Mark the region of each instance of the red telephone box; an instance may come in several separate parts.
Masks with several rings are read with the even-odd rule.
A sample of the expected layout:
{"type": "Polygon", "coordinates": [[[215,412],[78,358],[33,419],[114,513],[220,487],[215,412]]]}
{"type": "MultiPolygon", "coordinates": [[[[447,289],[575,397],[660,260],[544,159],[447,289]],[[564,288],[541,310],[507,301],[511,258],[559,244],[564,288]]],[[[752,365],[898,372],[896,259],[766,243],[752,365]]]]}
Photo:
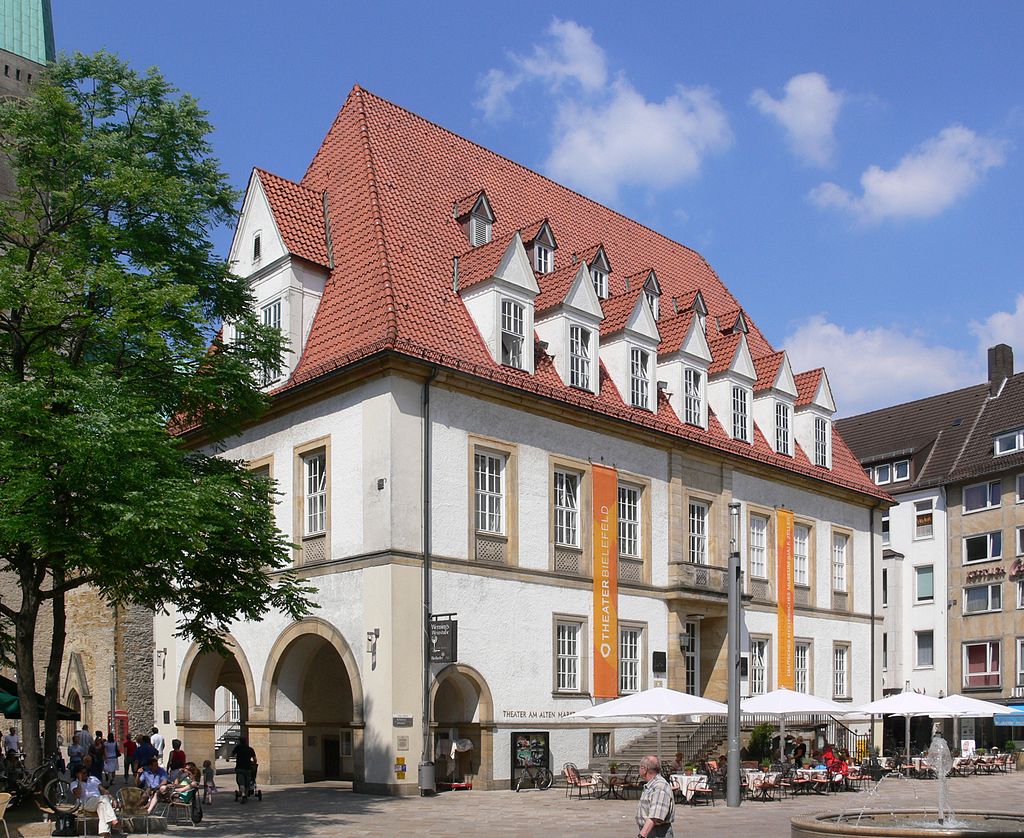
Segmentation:
{"type": "Polygon", "coordinates": [[[108,712],[108,731],[113,731],[115,735],[115,741],[119,743],[123,742],[129,731],[128,711],[124,710],[115,710],[113,714],[113,719],[108,712]]]}

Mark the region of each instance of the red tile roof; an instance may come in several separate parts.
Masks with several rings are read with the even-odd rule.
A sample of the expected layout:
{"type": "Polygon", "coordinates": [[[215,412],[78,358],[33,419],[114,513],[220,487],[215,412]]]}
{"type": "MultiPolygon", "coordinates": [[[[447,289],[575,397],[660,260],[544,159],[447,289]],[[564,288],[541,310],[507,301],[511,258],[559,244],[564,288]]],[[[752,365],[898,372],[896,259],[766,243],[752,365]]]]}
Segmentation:
{"type": "Polygon", "coordinates": [[[712,359],[708,372],[712,375],[726,371],[733,362],[742,337],[741,332],[722,336],[708,341],[712,359]]]}
{"type": "Polygon", "coordinates": [[[605,316],[601,329],[602,336],[609,336],[621,331],[625,328],[629,318],[635,308],[643,288],[638,286],[629,291],[612,297],[605,301],[602,306],[605,316]]]}
{"type": "Polygon", "coordinates": [[[754,386],[754,392],[772,388],[776,380],[785,355],[783,351],[762,356],[754,360],[754,364],[757,380],[754,386]]]}
{"type": "Polygon", "coordinates": [[[256,167],[255,172],[259,179],[278,225],[283,241],[288,252],[323,267],[329,266],[322,194],[256,167]]]}
{"type": "MultiPolygon", "coordinates": [[[[711,317],[739,309],[738,302],[697,252],[356,86],[350,93],[302,180],[303,194],[328,193],[335,263],[297,368],[278,393],[384,350],[397,352],[639,426],[883,498],[889,497],[872,483],[836,435],[831,472],[811,465],[801,451],[795,459],[776,454],[759,434],[753,446],[730,440],[712,413],[707,431],[683,424],[660,393],[657,414],[627,406],[602,366],[598,395],[566,387],[548,357],[542,355],[534,375],[495,364],[452,282],[452,258],[460,254],[460,290],[490,274],[515,231],[528,226],[535,236],[539,218],[549,218],[561,248],[555,264],[562,268],[571,255],[602,241],[619,279],[655,268],[664,296],[688,300],[700,289],[711,317]],[[494,242],[469,252],[463,230],[452,217],[452,196],[474,194],[482,188],[501,212],[493,227],[494,242]]],[[[641,288],[639,284],[632,293],[605,301],[605,334],[609,320],[621,317],[623,325],[641,288]]],[[[754,358],[775,351],[749,318],[748,344],[754,358]]],[[[277,218],[282,227],[316,224],[284,213],[277,218]]],[[[728,345],[718,342],[714,357],[730,356],[728,345]]],[[[561,272],[537,278],[544,294],[545,279],[559,279],[561,272]]],[[[735,349],[738,334],[724,339],[735,349]]]]}
{"type": "Polygon", "coordinates": [[[658,328],[661,339],[659,347],[659,355],[666,355],[676,352],[681,348],[683,341],[689,330],[695,314],[691,309],[660,319],[658,323],[658,328]]]}
{"type": "Polygon", "coordinates": [[[462,218],[466,215],[471,212],[477,201],[483,193],[484,189],[477,189],[476,191],[456,201],[453,208],[453,217],[457,219],[462,218]]]}
{"type": "Polygon", "coordinates": [[[575,264],[567,260],[566,263],[551,273],[537,276],[541,291],[534,301],[535,309],[535,317],[547,311],[556,307],[562,303],[571,287],[581,264],[578,260],[575,264]]]}
{"type": "Polygon", "coordinates": [[[794,380],[798,393],[796,403],[797,406],[803,406],[811,403],[816,395],[819,386],[824,372],[824,368],[817,368],[812,370],[803,372],[794,376],[794,380]]]}

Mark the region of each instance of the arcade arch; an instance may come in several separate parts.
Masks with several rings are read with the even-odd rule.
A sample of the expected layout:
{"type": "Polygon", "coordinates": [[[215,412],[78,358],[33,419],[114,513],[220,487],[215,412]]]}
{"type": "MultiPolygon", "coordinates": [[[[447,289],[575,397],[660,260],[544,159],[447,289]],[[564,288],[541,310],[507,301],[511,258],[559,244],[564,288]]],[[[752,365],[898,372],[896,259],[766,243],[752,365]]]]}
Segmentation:
{"type": "Polygon", "coordinates": [[[491,788],[493,784],[493,700],[485,678],[474,668],[461,664],[450,664],[438,673],[431,689],[431,713],[437,782],[472,782],[478,788],[491,788]],[[469,740],[472,744],[472,750],[452,753],[452,743],[459,740],[469,740]]]}

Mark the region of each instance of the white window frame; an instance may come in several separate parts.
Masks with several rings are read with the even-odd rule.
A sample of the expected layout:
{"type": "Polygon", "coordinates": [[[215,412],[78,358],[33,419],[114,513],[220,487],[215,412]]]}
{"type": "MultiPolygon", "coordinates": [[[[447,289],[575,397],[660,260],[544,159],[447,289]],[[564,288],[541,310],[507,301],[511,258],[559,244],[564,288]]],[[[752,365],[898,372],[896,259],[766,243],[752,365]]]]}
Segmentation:
{"type": "Polygon", "coordinates": [[[593,332],[578,324],[569,324],[569,356],[570,386],[589,391],[592,390],[591,380],[593,332]]]}
{"type": "Polygon", "coordinates": [[[633,407],[651,410],[650,389],[650,372],[651,356],[648,351],[639,347],[630,347],[630,402],[633,407]]]}
{"type": "Polygon", "coordinates": [[[1024,609],[1024,578],[1016,580],[1016,589],[1017,593],[1016,602],[1016,607],[1019,609],[1024,609]]]}
{"type": "Polygon", "coordinates": [[[749,393],[746,387],[733,384],[732,389],[732,437],[740,441],[750,443],[751,437],[749,430],[750,414],[749,393]]]}
{"type": "Polygon", "coordinates": [[[933,669],[935,665],[934,661],[935,657],[935,652],[934,629],[915,631],[915,668],[920,669],[933,669]],[[921,650],[922,652],[922,638],[929,637],[931,642],[929,652],[931,660],[926,663],[922,661],[921,650]]]}
{"type": "Polygon", "coordinates": [[[812,643],[804,641],[796,641],[794,645],[794,690],[805,694],[810,693],[811,657],[812,643]]]}
{"type": "Polygon", "coordinates": [[[1016,556],[1024,556],[1024,526],[1018,526],[1016,529],[1016,556]]]}
{"type": "Polygon", "coordinates": [[[963,509],[965,515],[996,508],[1001,505],[1001,479],[968,485],[963,488],[963,509]],[[984,501],[983,505],[968,506],[968,493],[972,490],[981,490],[984,494],[984,501]]]}
{"type": "Polygon", "coordinates": [[[1021,450],[1024,446],[1024,429],[1017,429],[996,435],[994,441],[994,456],[1001,456],[1021,450]]]}
{"type": "Polygon", "coordinates": [[[1002,612],[1002,582],[965,586],[963,590],[963,615],[969,615],[1002,612]],[[968,608],[968,592],[977,592],[984,591],[985,595],[984,607],[978,607],[968,608]]]}
{"type": "Polygon", "coordinates": [[[469,237],[471,246],[478,247],[490,242],[492,237],[492,224],[486,217],[476,214],[471,214],[469,221],[469,237]]]}
{"type": "Polygon", "coordinates": [[[834,592],[846,593],[848,589],[848,578],[847,567],[850,538],[848,533],[832,532],[832,588],[834,592]]]}
{"type": "Polygon", "coordinates": [[[910,461],[905,459],[905,460],[896,461],[893,465],[893,474],[892,478],[893,482],[901,482],[910,478],[910,461]],[[901,471],[903,472],[901,477],[901,471]]]}
{"type": "Polygon", "coordinates": [[[934,526],[935,504],[934,498],[929,498],[914,502],[914,516],[913,520],[914,526],[913,541],[925,540],[930,540],[934,538],[934,526]],[[925,515],[931,516],[931,523],[924,525],[920,524],[920,518],[925,515]]]}
{"type": "Polygon", "coordinates": [[[933,603],[935,598],[934,592],[935,588],[935,569],[933,564],[915,566],[914,571],[914,600],[915,604],[928,603],[933,603]],[[920,580],[922,572],[927,571],[931,572],[932,591],[931,595],[927,597],[922,597],[920,593],[920,580]]]}
{"type": "Polygon", "coordinates": [[[505,470],[508,458],[504,454],[478,449],[474,451],[475,528],[476,532],[501,535],[505,535],[505,470]]]}
{"type": "Polygon", "coordinates": [[[775,446],[777,452],[787,456],[792,456],[792,408],[785,402],[777,401],[775,405],[775,446]]]}
{"type": "Polygon", "coordinates": [[[705,398],[704,391],[704,372],[694,367],[684,367],[684,421],[688,424],[703,428],[705,426],[704,409],[705,398]]]}
{"type": "Polygon", "coordinates": [[[1016,640],[1016,675],[1015,686],[1019,687],[1024,686],[1024,638],[1018,637],[1016,640]]]}
{"type": "Polygon", "coordinates": [[[891,517],[889,511],[887,510],[881,515],[881,540],[883,546],[889,546],[891,543],[891,517]]]}
{"type": "Polygon", "coordinates": [[[519,369],[526,369],[525,356],[526,341],[525,337],[526,309],[523,303],[514,299],[502,298],[500,305],[500,351],[501,364],[519,369]]]}
{"type": "Polygon", "coordinates": [[[748,548],[751,578],[767,579],[768,571],[768,517],[752,512],[749,517],[749,543],[748,548]]]}
{"type": "Polygon", "coordinates": [[[810,562],[811,529],[808,525],[798,523],[794,524],[794,585],[809,586],[810,582],[809,572],[810,562]],[[803,538],[798,537],[802,530],[804,534],[803,538]]]}
{"type": "MultiPolygon", "coordinates": [[[[282,299],[278,297],[262,306],[260,311],[262,324],[266,327],[273,328],[280,332],[282,321],[282,299]]],[[[282,372],[280,362],[272,368],[267,366],[262,372],[262,386],[267,386],[274,383],[280,379],[282,372]]]]}
{"type": "Polygon", "coordinates": [[[645,289],[644,293],[648,300],[653,315],[655,320],[659,320],[660,308],[660,295],[656,294],[651,291],[645,289]]]}
{"type": "Polygon", "coordinates": [[[965,689],[977,688],[982,689],[1000,689],[1002,685],[1001,672],[1002,657],[1000,640],[989,640],[985,641],[974,641],[962,643],[962,684],[965,689]],[[968,648],[984,646],[986,650],[985,658],[986,668],[983,672],[969,673],[968,668],[968,648]],[[972,678],[977,679],[986,679],[995,678],[995,683],[971,683],[972,678]],[[995,653],[995,665],[993,669],[993,649],[995,653]]]}
{"type": "Polygon", "coordinates": [[[583,692],[582,683],[583,657],[582,653],[583,633],[583,621],[556,619],[555,624],[555,692],[577,694],[583,692]]]}
{"type": "Polygon", "coordinates": [[[769,678],[770,678],[769,667],[770,640],[766,638],[759,638],[751,637],[749,653],[749,691],[751,696],[762,695],[768,692],[769,678]]]}
{"type": "Polygon", "coordinates": [[[707,502],[691,499],[688,505],[688,561],[693,564],[708,565],[708,523],[710,507],[707,502]]]}
{"type": "Polygon", "coordinates": [[[563,469],[555,469],[553,473],[554,515],[554,540],[557,545],[580,548],[580,490],[582,481],[580,473],[563,469]]]}
{"type": "Polygon", "coordinates": [[[814,422],[814,450],[815,448],[814,461],[815,465],[830,468],[830,425],[829,421],[822,417],[815,417],[814,422]]]}
{"type": "Polygon", "coordinates": [[[321,449],[302,455],[303,493],[303,533],[305,537],[324,535],[327,529],[327,505],[326,484],[327,480],[326,459],[326,451],[321,449]]]}
{"type": "Polygon", "coordinates": [[[681,651],[683,659],[684,675],[684,692],[691,695],[700,695],[700,622],[696,620],[684,622],[684,633],[681,639],[681,651]]]}
{"type": "Polygon", "coordinates": [[[546,274],[551,273],[554,269],[554,249],[540,242],[534,242],[534,267],[537,273],[546,274]]]}
{"type": "Polygon", "coordinates": [[[850,646],[843,644],[835,644],[833,648],[833,699],[849,698],[850,646]]]}
{"type": "Polygon", "coordinates": [[[884,463],[876,466],[874,470],[875,474],[875,481],[876,485],[885,485],[891,482],[892,478],[892,468],[890,463],[884,463]]]}
{"type": "Polygon", "coordinates": [[[620,557],[637,559],[641,558],[641,497],[642,491],[640,487],[634,485],[619,483],[618,488],[618,548],[620,557]]]}
{"type": "Polygon", "coordinates": [[[629,624],[619,624],[619,660],[618,689],[620,695],[632,694],[638,692],[642,689],[642,670],[641,666],[643,650],[643,627],[629,624]]]}
{"type": "Polygon", "coordinates": [[[228,718],[231,723],[237,723],[241,721],[241,713],[240,704],[237,696],[232,692],[228,690],[228,703],[229,707],[228,712],[228,718]]]}
{"type": "Polygon", "coordinates": [[[991,532],[974,534],[963,537],[963,565],[974,564],[990,561],[997,560],[1002,557],[1002,533],[999,529],[991,532]],[[987,553],[984,557],[973,559],[968,559],[968,542],[972,542],[982,538],[987,539],[987,553]]]}
{"type": "Polygon", "coordinates": [[[602,300],[607,299],[609,295],[608,280],[609,278],[607,273],[599,269],[591,268],[590,272],[596,295],[602,300]]]}
{"type": "Polygon", "coordinates": [[[1019,474],[1016,478],[1016,503],[1024,503],[1024,474],[1019,474]]]}

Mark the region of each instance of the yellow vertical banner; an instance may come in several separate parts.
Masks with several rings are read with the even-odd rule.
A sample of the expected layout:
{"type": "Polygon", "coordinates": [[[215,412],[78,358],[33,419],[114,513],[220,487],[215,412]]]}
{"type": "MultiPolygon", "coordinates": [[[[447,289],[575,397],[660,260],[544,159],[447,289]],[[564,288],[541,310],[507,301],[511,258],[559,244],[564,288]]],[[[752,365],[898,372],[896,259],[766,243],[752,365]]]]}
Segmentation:
{"type": "Polygon", "coordinates": [[[795,689],[794,656],[794,517],[792,512],[784,509],[778,509],[776,514],[777,560],[777,569],[778,659],[778,687],[795,689]]]}
{"type": "Polygon", "coordinates": [[[592,473],[593,495],[593,626],[594,696],[600,698],[614,698],[618,696],[617,589],[618,566],[618,521],[617,517],[618,487],[616,469],[594,464],[592,473]]]}

